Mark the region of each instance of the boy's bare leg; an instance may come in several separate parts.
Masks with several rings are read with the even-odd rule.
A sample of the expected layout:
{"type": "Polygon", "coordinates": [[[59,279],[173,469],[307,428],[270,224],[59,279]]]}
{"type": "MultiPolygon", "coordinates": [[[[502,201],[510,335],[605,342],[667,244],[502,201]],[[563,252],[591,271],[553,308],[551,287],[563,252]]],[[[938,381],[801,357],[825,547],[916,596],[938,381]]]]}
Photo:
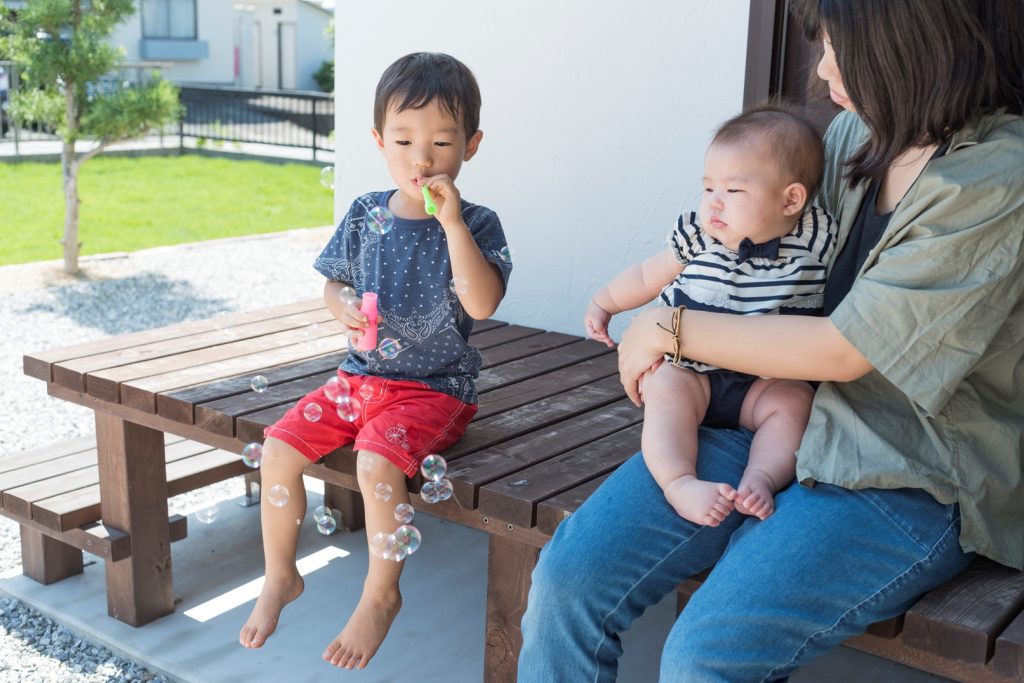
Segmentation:
{"type": "Polygon", "coordinates": [[[285,442],[269,437],[264,444],[261,468],[261,522],[265,561],[265,579],[263,587],[252,612],[240,631],[239,642],[247,648],[259,648],[275,630],[283,607],[298,597],[303,591],[304,583],[296,568],[295,562],[299,534],[306,510],[306,497],[302,479],[302,472],[310,461],[298,451],[285,442]],[[287,503],[279,508],[270,502],[267,497],[274,485],[284,486],[289,492],[287,503]]]}
{"type": "Polygon", "coordinates": [[[793,380],[770,380],[758,379],[752,385],[741,408],[740,425],[754,431],[748,464],[740,481],[735,499],[735,507],[741,513],[765,519],[774,511],[774,493],[789,484],[795,475],[796,463],[795,455],[807,425],[815,390],[806,382],[793,380]]]}
{"type": "Polygon", "coordinates": [[[710,397],[710,390],[707,378],[697,373],[667,363],[663,363],[643,378],[642,391],[645,409],[642,436],[642,450],[647,467],[663,491],[667,500],[680,516],[696,524],[716,526],[726,518],[732,509],[733,488],[725,483],[701,481],[696,476],[696,463],[698,447],[697,431],[704,417],[710,397]]]}
{"type": "MultiPolygon", "coordinates": [[[[371,551],[369,558],[369,568],[360,600],[344,628],[326,648],[322,657],[333,665],[347,669],[364,668],[381,645],[400,609],[402,601],[398,583],[405,563],[375,557],[371,551]]],[[[406,477],[402,471],[384,457],[369,451],[360,451],[359,455],[367,454],[372,458],[373,466],[367,471],[357,468],[357,476],[365,507],[366,532],[368,544],[379,531],[388,536],[401,524],[394,517],[396,505],[409,502],[406,477]],[[384,501],[376,499],[374,489],[379,482],[389,485],[393,491],[390,500],[384,501]]]]}

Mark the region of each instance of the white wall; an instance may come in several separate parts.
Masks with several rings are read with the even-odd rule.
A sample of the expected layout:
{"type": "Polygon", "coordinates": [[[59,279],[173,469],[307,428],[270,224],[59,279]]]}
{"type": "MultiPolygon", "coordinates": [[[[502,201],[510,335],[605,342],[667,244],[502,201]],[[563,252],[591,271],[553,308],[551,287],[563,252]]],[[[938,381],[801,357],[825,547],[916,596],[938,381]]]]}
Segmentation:
{"type": "Polygon", "coordinates": [[[325,34],[325,30],[329,24],[331,16],[323,11],[300,2],[297,6],[297,52],[296,59],[298,89],[317,91],[319,88],[313,78],[313,73],[319,69],[322,63],[332,58],[330,41],[325,34]]]}
{"type": "MultiPolygon", "coordinates": [[[[457,182],[466,200],[492,207],[500,216],[515,258],[510,288],[496,318],[581,335],[583,308],[596,288],[626,265],[658,251],[681,208],[694,207],[699,199],[703,153],[714,126],[741,109],[749,0],[661,0],[594,2],[590,0],[524,0],[499,4],[474,0],[435,0],[427,9],[422,3],[403,0],[385,14],[374,0],[354,0],[341,4],[336,24],[337,162],[335,207],[338,220],[358,193],[394,186],[370,136],[374,88],[384,68],[405,53],[424,50],[449,52],[463,61],[476,73],[482,92],[481,128],[485,135],[478,155],[464,167],[457,182]]],[[[628,315],[623,314],[611,328],[616,339],[628,315]]]]}

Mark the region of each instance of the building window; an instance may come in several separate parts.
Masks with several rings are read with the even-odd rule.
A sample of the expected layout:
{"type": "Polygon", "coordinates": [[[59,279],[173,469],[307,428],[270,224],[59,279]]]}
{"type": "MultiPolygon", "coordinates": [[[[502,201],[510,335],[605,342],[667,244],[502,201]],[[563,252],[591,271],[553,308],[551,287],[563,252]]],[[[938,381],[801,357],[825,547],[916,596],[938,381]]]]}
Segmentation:
{"type": "Polygon", "coordinates": [[[197,40],[196,0],[141,0],[143,37],[150,39],[180,39],[197,40]]]}

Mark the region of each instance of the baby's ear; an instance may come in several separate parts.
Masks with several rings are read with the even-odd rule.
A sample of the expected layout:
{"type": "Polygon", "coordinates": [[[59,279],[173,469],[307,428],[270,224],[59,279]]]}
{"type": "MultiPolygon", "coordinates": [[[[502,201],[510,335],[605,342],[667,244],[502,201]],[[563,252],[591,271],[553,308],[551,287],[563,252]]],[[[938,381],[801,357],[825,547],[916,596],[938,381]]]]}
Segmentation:
{"type": "Polygon", "coordinates": [[[793,216],[797,215],[802,211],[808,200],[808,192],[806,187],[801,183],[792,183],[785,188],[783,197],[784,201],[783,212],[784,216],[793,216]]]}

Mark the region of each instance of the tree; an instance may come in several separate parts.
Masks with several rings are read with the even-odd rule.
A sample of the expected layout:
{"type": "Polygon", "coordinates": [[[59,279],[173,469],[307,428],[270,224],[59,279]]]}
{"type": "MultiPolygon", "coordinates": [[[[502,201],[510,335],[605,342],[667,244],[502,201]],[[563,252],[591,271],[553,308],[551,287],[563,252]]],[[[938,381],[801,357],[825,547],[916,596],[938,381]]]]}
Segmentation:
{"type": "Polygon", "coordinates": [[[180,111],[177,88],[156,74],[148,82],[133,85],[110,76],[123,58],[123,50],[107,42],[114,28],[134,13],[133,0],[26,0],[15,14],[0,1],[0,52],[8,52],[22,69],[22,88],[11,98],[10,112],[22,125],[38,124],[54,130],[63,142],[61,159],[65,209],[63,248],[65,273],[79,273],[78,258],[81,245],[78,240],[78,175],[81,165],[113,144],[142,136],[148,131],[176,121],[180,111]],[[93,140],[95,146],[82,153],[76,152],[75,143],[81,139],[93,140]]]}

